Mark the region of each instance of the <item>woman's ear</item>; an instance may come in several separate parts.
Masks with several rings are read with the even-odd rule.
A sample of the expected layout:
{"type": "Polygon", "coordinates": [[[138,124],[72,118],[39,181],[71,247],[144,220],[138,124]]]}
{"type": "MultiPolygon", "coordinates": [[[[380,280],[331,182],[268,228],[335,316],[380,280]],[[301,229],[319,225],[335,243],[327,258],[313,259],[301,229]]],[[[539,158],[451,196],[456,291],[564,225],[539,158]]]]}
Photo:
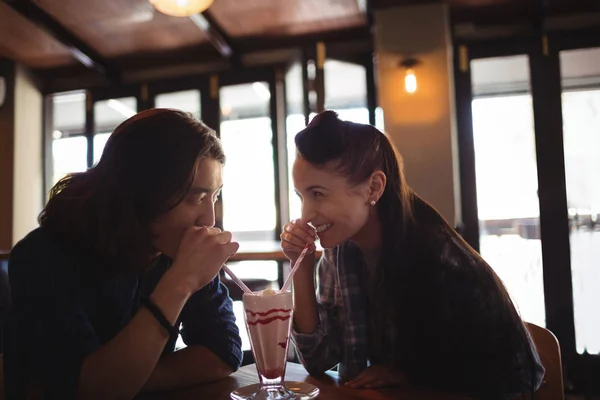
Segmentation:
{"type": "Polygon", "coordinates": [[[371,205],[375,205],[379,200],[383,194],[386,186],[386,176],[384,172],[380,170],[373,172],[373,173],[369,179],[369,201],[371,205]]]}

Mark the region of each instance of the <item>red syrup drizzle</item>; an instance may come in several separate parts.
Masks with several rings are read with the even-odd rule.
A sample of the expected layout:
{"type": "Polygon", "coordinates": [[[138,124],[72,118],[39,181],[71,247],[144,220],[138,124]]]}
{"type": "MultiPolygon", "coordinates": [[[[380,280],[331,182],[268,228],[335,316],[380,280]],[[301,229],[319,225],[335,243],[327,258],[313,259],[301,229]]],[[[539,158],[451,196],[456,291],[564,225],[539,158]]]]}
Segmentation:
{"type": "Polygon", "coordinates": [[[263,312],[254,312],[248,309],[247,309],[244,311],[252,316],[265,316],[271,313],[276,312],[281,312],[288,313],[292,310],[288,309],[271,309],[267,311],[263,312]]]}
{"type": "Polygon", "coordinates": [[[285,340],[286,341],[280,342],[277,344],[282,347],[284,349],[285,349],[287,345],[288,337],[286,337],[285,340]]]}
{"type": "Polygon", "coordinates": [[[249,321],[248,320],[248,325],[253,326],[259,324],[265,325],[270,323],[276,320],[286,321],[290,318],[290,314],[286,316],[274,316],[269,318],[263,319],[259,319],[253,322],[249,321]]]}

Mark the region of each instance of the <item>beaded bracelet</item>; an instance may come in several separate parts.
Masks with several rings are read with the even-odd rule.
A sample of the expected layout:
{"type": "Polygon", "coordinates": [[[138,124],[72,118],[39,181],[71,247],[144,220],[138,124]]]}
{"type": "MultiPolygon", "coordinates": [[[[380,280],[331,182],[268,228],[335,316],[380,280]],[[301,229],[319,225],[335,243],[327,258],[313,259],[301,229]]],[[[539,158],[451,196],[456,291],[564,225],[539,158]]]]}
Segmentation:
{"type": "Polygon", "coordinates": [[[179,334],[179,330],[169,322],[162,312],[159,307],[148,298],[142,299],[142,305],[146,307],[164,329],[168,332],[170,337],[177,337],[179,334]]]}

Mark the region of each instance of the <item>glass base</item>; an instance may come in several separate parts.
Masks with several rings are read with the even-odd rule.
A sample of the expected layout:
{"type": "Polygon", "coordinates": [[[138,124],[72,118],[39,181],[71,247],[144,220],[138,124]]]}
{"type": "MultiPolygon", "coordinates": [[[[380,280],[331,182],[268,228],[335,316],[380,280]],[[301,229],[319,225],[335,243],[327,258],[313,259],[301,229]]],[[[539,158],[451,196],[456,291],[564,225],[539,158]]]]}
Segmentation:
{"type": "Polygon", "coordinates": [[[231,399],[236,400],[306,400],[315,399],[319,393],[319,389],[313,385],[303,382],[293,382],[286,382],[294,390],[291,390],[284,385],[280,386],[262,387],[258,384],[249,385],[235,390],[230,395],[231,399]]]}

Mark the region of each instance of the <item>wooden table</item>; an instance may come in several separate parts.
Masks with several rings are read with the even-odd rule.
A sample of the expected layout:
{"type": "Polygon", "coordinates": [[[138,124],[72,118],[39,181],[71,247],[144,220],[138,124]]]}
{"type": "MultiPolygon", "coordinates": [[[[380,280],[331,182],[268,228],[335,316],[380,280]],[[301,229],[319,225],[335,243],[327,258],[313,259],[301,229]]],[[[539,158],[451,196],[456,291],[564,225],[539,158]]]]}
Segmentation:
{"type": "MultiPolygon", "coordinates": [[[[431,400],[465,400],[465,398],[441,393],[436,393],[412,389],[394,388],[375,390],[359,390],[347,388],[339,385],[337,373],[329,372],[324,376],[318,378],[310,376],[300,364],[287,363],[286,380],[305,382],[315,385],[321,390],[318,399],[327,400],[389,400],[393,399],[400,400],[426,399],[431,400]]],[[[139,396],[137,400],[160,400],[164,399],[181,400],[203,399],[220,400],[228,400],[231,392],[236,389],[248,385],[259,383],[255,364],[244,366],[231,376],[223,380],[214,383],[183,390],[149,393],[139,396]]]]}
{"type": "MultiPolygon", "coordinates": [[[[281,249],[279,241],[244,241],[240,243],[240,247],[236,255],[230,258],[229,261],[238,261],[257,260],[261,261],[265,260],[278,261],[284,262],[288,260],[281,249]]],[[[317,260],[321,255],[321,251],[317,250],[316,254],[317,260]]]]}

